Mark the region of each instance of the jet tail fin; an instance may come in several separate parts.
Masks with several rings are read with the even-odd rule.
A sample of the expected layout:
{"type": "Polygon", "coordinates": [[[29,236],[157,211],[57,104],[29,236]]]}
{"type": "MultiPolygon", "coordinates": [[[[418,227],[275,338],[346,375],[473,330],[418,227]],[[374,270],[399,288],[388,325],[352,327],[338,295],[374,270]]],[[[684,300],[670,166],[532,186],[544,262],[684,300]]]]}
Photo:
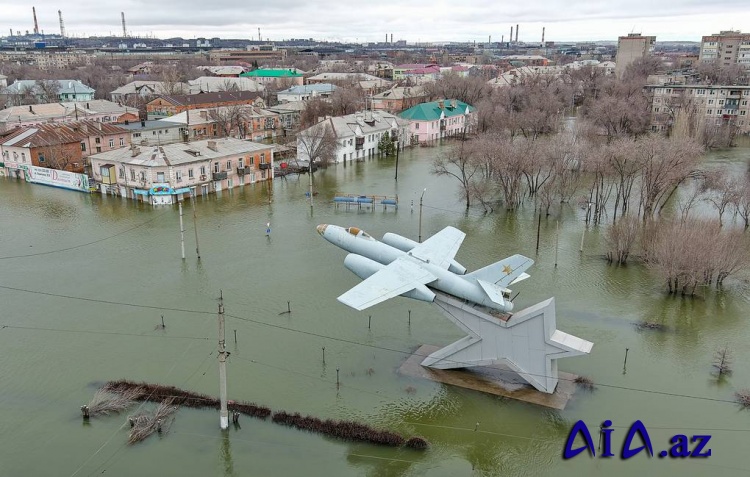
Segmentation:
{"type": "Polygon", "coordinates": [[[524,272],[534,263],[533,259],[517,254],[467,274],[466,276],[475,279],[490,282],[503,288],[505,288],[512,284],[520,281],[530,276],[524,272]]]}

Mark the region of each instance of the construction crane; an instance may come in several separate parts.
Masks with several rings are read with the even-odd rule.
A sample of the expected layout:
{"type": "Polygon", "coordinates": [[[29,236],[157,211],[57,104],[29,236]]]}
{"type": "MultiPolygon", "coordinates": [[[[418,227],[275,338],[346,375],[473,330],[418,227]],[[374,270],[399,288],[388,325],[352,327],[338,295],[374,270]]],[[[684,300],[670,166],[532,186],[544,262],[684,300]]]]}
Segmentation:
{"type": "Polygon", "coordinates": [[[122,25],[123,33],[123,37],[126,38],[127,38],[126,25],[124,12],[121,12],[122,25]]]}

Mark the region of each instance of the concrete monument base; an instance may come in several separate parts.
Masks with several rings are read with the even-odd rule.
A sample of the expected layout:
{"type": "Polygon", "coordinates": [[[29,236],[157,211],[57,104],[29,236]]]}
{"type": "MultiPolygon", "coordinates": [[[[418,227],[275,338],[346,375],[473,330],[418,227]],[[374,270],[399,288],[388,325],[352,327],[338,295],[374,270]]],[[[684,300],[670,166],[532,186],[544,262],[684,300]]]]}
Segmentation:
{"type": "Polygon", "coordinates": [[[427,345],[422,345],[399,367],[398,372],[403,375],[411,377],[420,378],[517,400],[560,410],[564,409],[576,390],[575,375],[558,371],[558,381],[554,393],[550,393],[538,391],[525,380],[516,372],[502,364],[470,368],[454,369],[438,369],[426,367],[421,364],[425,357],[439,350],[439,346],[427,345]]]}

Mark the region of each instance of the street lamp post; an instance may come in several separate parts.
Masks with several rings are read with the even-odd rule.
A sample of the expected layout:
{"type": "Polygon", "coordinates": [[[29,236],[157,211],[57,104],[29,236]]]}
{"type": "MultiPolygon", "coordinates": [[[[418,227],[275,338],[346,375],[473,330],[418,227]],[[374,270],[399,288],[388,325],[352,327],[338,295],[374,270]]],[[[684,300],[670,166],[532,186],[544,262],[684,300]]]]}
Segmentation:
{"type": "Polygon", "coordinates": [[[419,212],[419,225],[418,242],[421,243],[422,223],[422,215],[423,197],[427,189],[425,187],[420,197],[419,212]]]}
{"type": "Polygon", "coordinates": [[[584,229],[583,227],[581,242],[579,251],[582,253],[583,251],[584,240],[585,236],[586,226],[586,217],[587,219],[592,204],[591,202],[587,202],[587,208],[586,215],[584,221],[584,229]]]}

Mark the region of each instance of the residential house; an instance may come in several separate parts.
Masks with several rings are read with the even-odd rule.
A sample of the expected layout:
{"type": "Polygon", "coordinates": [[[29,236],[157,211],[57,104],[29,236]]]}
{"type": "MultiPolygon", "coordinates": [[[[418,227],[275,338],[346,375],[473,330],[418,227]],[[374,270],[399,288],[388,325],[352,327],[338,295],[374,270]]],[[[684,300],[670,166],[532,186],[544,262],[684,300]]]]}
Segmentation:
{"type": "Polygon", "coordinates": [[[192,80],[188,81],[190,94],[208,93],[212,92],[229,91],[247,91],[260,92],[264,91],[265,87],[252,79],[244,77],[217,77],[203,76],[192,80]]]}
{"type": "Polygon", "coordinates": [[[236,66],[223,65],[219,66],[200,66],[196,68],[217,77],[239,77],[239,75],[245,72],[246,68],[242,66],[236,66]]]}
{"type": "Polygon", "coordinates": [[[422,103],[406,110],[398,116],[410,122],[409,130],[412,143],[431,143],[444,138],[460,136],[472,132],[476,123],[476,108],[456,99],[445,99],[437,101],[422,103]]]}
{"type": "Polygon", "coordinates": [[[647,85],[645,88],[651,98],[652,119],[651,126],[652,131],[670,131],[677,117],[682,113],[688,118],[695,118],[696,124],[719,125],[734,125],[740,134],[750,134],[750,86],[720,85],[647,85]]]}
{"type": "Polygon", "coordinates": [[[307,104],[303,101],[293,101],[291,102],[283,103],[266,109],[277,114],[278,114],[281,125],[285,132],[294,130],[299,126],[301,113],[305,109],[307,104]]]}
{"type": "Polygon", "coordinates": [[[244,77],[252,79],[261,84],[276,83],[274,84],[282,86],[303,85],[303,75],[292,70],[282,69],[258,69],[241,74],[240,77],[244,77]]]}
{"type": "Polygon", "coordinates": [[[3,94],[7,95],[7,105],[17,105],[28,104],[28,98],[34,102],[38,101],[51,100],[48,96],[53,92],[59,102],[82,102],[89,101],[94,99],[95,90],[77,80],[45,80],[41,82],[36,80],[17,80],[3,91],[3,94]],[[45,91],[43,84],[45,82],[53,82],[54,91],[45,91]]]}
{"type": "Polygon", "coordinates": [[[344,116],[329,117],[308,129],[301,131],[297,136],[297,156],[299,160],[310,161],[309,141],[305,137],[305,132],[326,127],[331,129],[338,144],[336,152],[335,162],[342,162],[348,160],[363,160],[371,157],[375,157],[379,154],[378,145],[383,136],[387,134],[391,140],[396,141],[400,150],[409,144],[404,142],[404,138],[408,138],[409,122],[389,113],[381,112],[364,111],[344,116]]]}
{"type": "Polygon", "coordinates": [[[69,122],[81,120],[91,120],[104,123],[120,123],[136,121],[140,118],[137,109],[124,106],[105,100],[92,100],[84,103],[80,102],[50,103],[22,106],[14,106],[0,110],[0,131],[20,127],[53,122],[69,122]]]}
{"type": "Polygon", "coordinates": [[[184,124],[172,121],[171,118],[159,120],[143,120],[125,124],[118,125],[130,133],[130,143],[139,146],[155,146],[184,141],[187,130],[184,124]]]}
{"type": "Polygon", "coordinates": [[[174,96],[162,95],[154,99],[146,104],[146,108],[148,119],[159,119],[172,116],[181,112],[194,109],[205,109],[214,108],[222,106],[228,106],[250,104],[255,104],[258,99],[261,103],[260,93],[249,91],[222,91],[224,92],[207,93],[188,95],[178,95],[174,96]]]}
{"type": "Polygon", "coordinates": [[[341,86],[358,86],[367,94],[374,94],[389,88],[393,83],[386,80],[375,76],[363,73],[350,73],[324,72],[306,79],[306,84],[327,83],[332,83],[341,86]]]}
{"type": "Polygon", "coordinates": [[[12,170],[22,169],[23,164],[70,171],[82,174],[86,168],[86,158],[92,154],[130,146],[130,137],[127,131],[115,125],[92,121],[79,121],[70,123],[50,123],[18,128],[1,139],[0,149],[5,167],[12,170]]]}
{"type": "Polygon", "coordinates": [[[170,204],[194,195],[205,195],[262,181],[273,179],[273,146],[232,138],[218,138],[181,143],[175,143],[158,146],[138,146],[97,154],[91,157],[93,179],[100,183],[101,193],[112,194],[153,204],[170,204]]]}
{"type": "Polygon", "coordinates": [[[393,80],[402,80],[408,77],[414,77],[431,73],[437,75],[432,79],[437,79],[440,73],[440,68],[438,64],[432,63],[427,63],[423,64],[405,64],[394,66],[393,71],[393,80]]]}
{"type": "Polygon", "coordinates": [[[306,101],[317,98],[322,99],[330,98],[336,89],[335,85],[324,83],[317,83],[319,84],[297,85],[277,93],[277,98],[280,103],[283,103],[293,101],[306,101]]]}
{"type": "Polygon", "coordinates": [[[137,104],[137,99],[142,100],[148,99],[158,95],[166,95],[175,93],[180,94],[187,94],[190,89],[189,85],[185,83],[167,83],[160,81],[132,81],[110,92],[111,101],[120,103],[137,104]]]}
{"type": "Polygon", "coordinates": [[[152,73],[155,69],[155,65],[153,61],[147,61],[136,65],[128,69],[127,72],[130,76],[144,75],[148,75],[152,73]]]}
{"type": "Polygon", "coordinates": [[[371,100],[373,109],[386,111],[392,114],[396,114],[420,103],[427,99],[427,94],[422,86],[408,86],[404,87],[398,86],[372,96],[371,100]]]}

